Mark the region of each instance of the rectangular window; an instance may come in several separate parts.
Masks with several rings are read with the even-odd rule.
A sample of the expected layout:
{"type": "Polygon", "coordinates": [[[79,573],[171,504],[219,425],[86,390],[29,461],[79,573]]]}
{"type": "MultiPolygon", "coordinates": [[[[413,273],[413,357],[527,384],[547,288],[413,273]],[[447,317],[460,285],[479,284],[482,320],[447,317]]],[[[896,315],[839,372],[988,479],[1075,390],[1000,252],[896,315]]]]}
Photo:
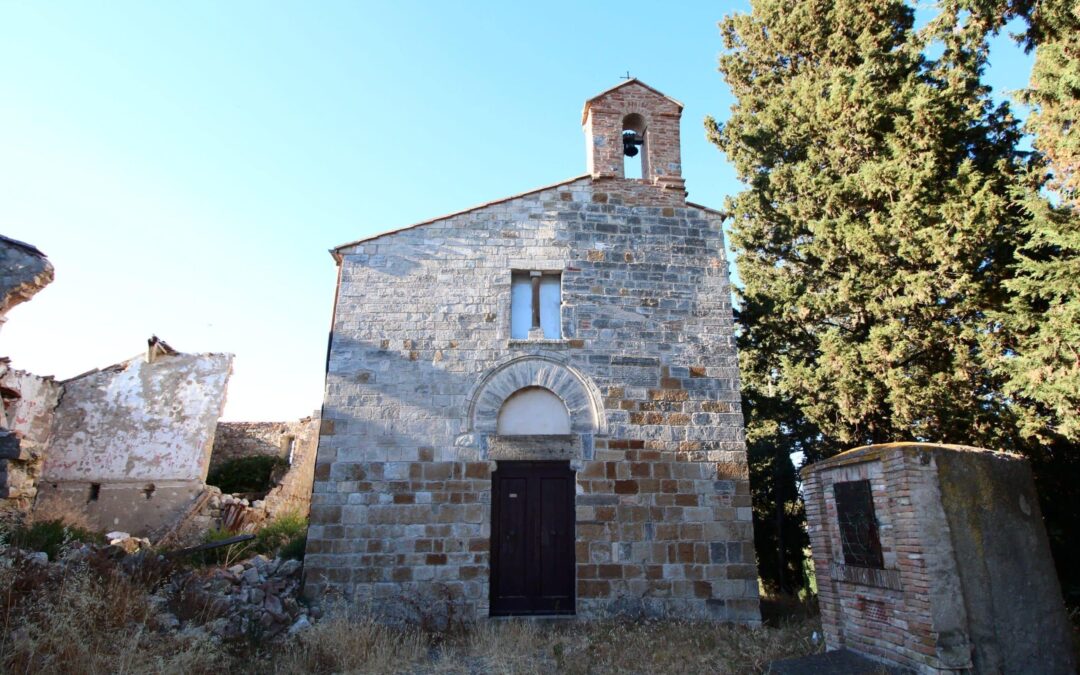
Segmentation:
{"type": "Polygon", "coordinates": [[[853,566],[880,569],[884,568],[883,558],[870,484],[867,480],[834,483],[833,487],[838,521],[845,564],[853,566]]]}
{"type": "Polygon", "coordinates": [[[523,340],[531,338],[561,339],[561,274],[533,271],[512,273],[511,298],[511,338],[523,340]]]}

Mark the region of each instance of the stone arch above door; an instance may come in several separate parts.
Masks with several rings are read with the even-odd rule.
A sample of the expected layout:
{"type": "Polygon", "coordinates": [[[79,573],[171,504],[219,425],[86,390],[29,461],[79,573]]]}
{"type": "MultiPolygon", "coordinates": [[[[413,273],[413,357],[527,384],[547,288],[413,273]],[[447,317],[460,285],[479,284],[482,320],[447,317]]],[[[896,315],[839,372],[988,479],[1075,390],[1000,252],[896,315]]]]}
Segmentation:
{"type": "Polygon", "coordinates": [[[463,434],[496,435],[499,412],[507,399],[522,389],[540,387],[553,393],[563,402],[570,416],[570,430],[572,434],[605,434],[607,426],[600,394],[594,385],[577,369],[552,357],[541,355],[526,355],[513,358],[495,367],[483,376],[470,395],[463,434]]]}
{"type": "Polygon", "coordinates": [[[548,389],[541,387],[526,387],[515,392],[506,399],[499,412],[497,422],[497,434],[507,436],[538,435],[566,435],[571,433],[571,419],[568,411],[560,398],[548,389]]]}

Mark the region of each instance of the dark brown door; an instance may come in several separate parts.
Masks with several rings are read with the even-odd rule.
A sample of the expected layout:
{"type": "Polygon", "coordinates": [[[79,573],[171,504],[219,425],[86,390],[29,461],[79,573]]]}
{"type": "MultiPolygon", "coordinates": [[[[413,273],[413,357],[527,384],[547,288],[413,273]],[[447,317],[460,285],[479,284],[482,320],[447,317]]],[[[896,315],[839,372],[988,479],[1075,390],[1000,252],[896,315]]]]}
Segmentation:
{"type": "Polygon", "coordinates": [[[575,479],[568,462],[499,462],[493,477],[491,552],[491,615],[536,614],[574,614],[574,497],[575,479]]]}

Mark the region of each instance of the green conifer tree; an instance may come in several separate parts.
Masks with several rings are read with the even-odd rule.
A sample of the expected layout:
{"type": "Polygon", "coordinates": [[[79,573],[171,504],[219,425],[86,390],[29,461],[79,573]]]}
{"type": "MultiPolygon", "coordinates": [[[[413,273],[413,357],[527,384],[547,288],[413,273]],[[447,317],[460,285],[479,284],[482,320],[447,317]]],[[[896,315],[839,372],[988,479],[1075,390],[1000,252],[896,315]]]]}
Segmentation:
{"type": "MultiPolygon", "coordinates": [[[[919,439],[1015,449],[1019,441],[1015,411],[1003,389],[1005,376],[996,368],[995,314],[1005,306],[1017,247],[1023,244],[1030,216],[1015,196],[1035,194],[1039,185],[1017,145],[1022,134],[1006,105],[994,106],[980,78],[986,59],[985,32],[958,7],[945,6],[932,24],[916,32],[912,7],[896,0],[751,0],[752,13],[727,17],[720,25],[726,49],[719,68],[738,101],[725,124],[706,119],[708,135],[734,164],[747,189],[727,202],[742,285],[738,320],[753,479],[797,449],[813,460],[859,444],[919,439]],[[927,58],[931,42],[942,55],[927,58]]],[[[777,529],[759,517],[754,526],[777,529]]]]}
{"type": "Polygon", "coordinates": [[[1039,195],[1021,195],[1021,202],[1031,213],[1026,242],[1017,261],[1016,278],[1006,284],[1013,295],[1007,310],[999,315],[1005,355],[1000,364],[1008,379],[1006,390],[1023,414],[1023,433],[1039,442],[1061,448],[1059,436],[1074,444],[1080,443],[1080,5],[1072,0],[1011,1],[995,0],[968,0],[964,6],[986,32],[998,31],[1011,18],[1020,17],[1027,21],[1028,31],[1019,37],[1027,49],[1036,51],[1029,86],[1019,95],[1031,108],[1025,129],[1032,134],[1034,147],[1045,157],[1049,189],[1055,192],[1056,205],[1039,195]]]}

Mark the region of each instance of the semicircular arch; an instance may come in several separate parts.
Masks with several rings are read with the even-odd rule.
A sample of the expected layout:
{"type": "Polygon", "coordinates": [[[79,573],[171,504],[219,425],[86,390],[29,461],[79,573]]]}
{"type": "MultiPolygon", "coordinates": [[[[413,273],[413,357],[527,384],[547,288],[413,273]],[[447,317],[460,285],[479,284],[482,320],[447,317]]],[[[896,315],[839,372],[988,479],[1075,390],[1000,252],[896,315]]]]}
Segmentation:
{"type": "Polygon", "coordinates": [[[465,433],[496,434],[499,413],[507,399],[522,389],[537,387],[548,390],[562,401],[570,415],[570,432],[576,434],[605,434],[607,425],[601,398],[597,388],[576,368],[547,355],[529,355],[515,357],[491,369],[475,387],[469,398],[465,433]]]}

